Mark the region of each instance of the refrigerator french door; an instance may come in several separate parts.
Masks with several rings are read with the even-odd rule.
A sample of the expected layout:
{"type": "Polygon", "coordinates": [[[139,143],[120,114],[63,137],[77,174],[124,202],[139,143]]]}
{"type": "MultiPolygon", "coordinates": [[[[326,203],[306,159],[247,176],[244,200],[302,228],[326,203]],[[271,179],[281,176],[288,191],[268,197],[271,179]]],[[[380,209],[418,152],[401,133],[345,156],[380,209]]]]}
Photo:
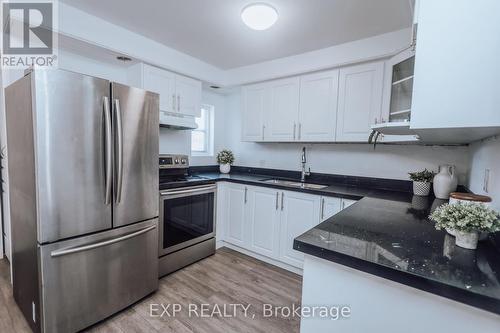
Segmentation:
{"type": "Polygon", "coordinates": [[[6,88],[5,94],[11,194],[14,296],[33,331],[56,332],[78,331],[110,315],[157,289],[157,247],[158,227],[158,160],[159,103],[157,94],[111,82],[106,80],[62,70],[35,70],[6,88]],[[81,307],[69,306],[68,301],[74,302],[81,307]]]}

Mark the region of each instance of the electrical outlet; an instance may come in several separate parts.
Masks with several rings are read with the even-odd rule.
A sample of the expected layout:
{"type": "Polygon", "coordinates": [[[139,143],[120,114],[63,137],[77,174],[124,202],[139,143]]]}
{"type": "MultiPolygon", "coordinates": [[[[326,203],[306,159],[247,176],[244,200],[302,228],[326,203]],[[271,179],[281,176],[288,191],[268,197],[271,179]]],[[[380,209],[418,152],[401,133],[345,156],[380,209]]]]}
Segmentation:
{"type": "Polygon", "coordinates": [[[484,174],[483,186],[483,190],[485,193],[489,193],[490,174],[490,169],[485,169],[484,174]]]}

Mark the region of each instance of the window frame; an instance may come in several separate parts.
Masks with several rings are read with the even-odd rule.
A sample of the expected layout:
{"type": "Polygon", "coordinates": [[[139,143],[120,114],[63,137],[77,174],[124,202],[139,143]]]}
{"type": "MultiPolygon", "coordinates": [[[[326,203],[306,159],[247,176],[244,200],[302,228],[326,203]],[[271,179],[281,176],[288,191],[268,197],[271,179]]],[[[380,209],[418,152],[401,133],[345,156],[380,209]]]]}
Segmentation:
{"type": "Polygon", "coordinates": [[[193,129],[191,133],[191,146],[190,148],[192,156],[214,156],[214,113],[215,107],[210,104],[203,103],[201,106],[201,115],[205,111],[206,116],[205,123],[205,130],[193,129]],[[197,151],[193,150],[192,140],[193,140],[193,132],[200,132],[205,133],[205,143],[204,141],[205,150],[201,151],[197,151]]]}

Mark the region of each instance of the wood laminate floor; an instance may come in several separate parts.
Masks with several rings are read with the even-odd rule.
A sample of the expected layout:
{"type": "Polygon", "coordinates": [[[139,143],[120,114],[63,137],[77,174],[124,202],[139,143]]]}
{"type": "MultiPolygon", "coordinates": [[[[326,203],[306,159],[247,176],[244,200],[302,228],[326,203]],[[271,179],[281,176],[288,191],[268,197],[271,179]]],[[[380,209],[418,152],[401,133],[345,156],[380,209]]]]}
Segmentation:
{"type": "MultiPolygon", "coordinates": [[[[202,332],[212,333],[219,332],[299,332],[300,317],[277,315],[279,316],[263,317],[265,305],[292,307],[300,305],[302,278],[297,275],[231,250],[223,248],[217,250],[216,254],[161,279],[158,291],[129,308],[88,329],[87,332],[125,333],[134,332],[173,332],[177,333],[202,332]],[[168,311],[171,316],[165,315],[161,317],[149,316],[152,303],[154,314],[158,315],[163,312],[161,304],[166,307],[170,304],[168,311]],[[181,311],[173,318],[172,313],[173,304],[179,304],[181,311]],[[206,307],[204,314],[216,313],[214,317],[202,317],[202,307],[206,307]],[[246,317],[242,306],[238,305],[234,314],[234,304],[241,304],[248,308],[246,317]],[[218,308],[223,316],[217,315],[218,308]],[[224,304],[227,310],[224,314],[224,304]],[[189,310],[191,304],[191,317],[189,310]]],[[[27,324],[12,297],[12,290],[9,280],[9,268],[6,260],[0,260],[0,332],[30,332],[27,324]]]]}

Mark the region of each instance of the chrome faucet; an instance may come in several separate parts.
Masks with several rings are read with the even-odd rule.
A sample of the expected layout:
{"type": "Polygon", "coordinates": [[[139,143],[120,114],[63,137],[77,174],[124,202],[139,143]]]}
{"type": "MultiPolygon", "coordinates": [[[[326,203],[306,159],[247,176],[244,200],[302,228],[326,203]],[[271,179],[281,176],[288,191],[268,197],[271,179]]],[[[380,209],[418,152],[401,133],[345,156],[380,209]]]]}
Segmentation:
{"type": "Polygon", "coordinates": [[[305,182],[307,176],[308,176],[311,174],[310,169],[310,167],[308,171],[306,171],[306,162],[307,164],[306,155],[306,147],[303,147],[302,151],[301,162],[302,166],[301,175],[301,182],[305,182]]]}

